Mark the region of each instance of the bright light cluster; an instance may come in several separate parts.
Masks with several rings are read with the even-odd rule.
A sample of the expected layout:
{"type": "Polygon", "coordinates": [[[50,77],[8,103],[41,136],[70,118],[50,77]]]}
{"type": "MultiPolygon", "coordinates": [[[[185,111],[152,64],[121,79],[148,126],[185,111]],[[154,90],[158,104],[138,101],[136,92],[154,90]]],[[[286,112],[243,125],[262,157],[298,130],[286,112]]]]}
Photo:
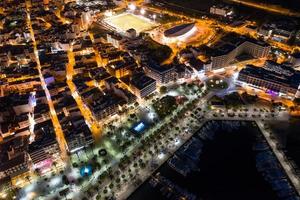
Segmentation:
{"type": "MultiPolygon", "coordinates": [[[[123,33],[132,28],[136,30],[138,34],[139,33],[154,28],[156,25],[156,23],[145,17],[139,15],[135,15],[130,13],[122,13],[122,14],[109,17],[103,20],[106,22],[106,23],[113,27],[118,31],[122,33],[123,33]]],[[[145,13],[145,11],[141,10],[141,13],[145,13]]]]}

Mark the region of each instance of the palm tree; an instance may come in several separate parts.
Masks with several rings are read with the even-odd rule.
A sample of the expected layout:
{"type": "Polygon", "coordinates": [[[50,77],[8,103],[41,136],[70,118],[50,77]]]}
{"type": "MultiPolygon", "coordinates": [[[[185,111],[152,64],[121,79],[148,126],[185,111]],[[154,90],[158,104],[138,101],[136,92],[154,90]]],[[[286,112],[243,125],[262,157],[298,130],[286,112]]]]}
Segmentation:
{"type": "Polygon", "coordinates": [[[143,170],[146,166],[146,165],[143,161],[141,164],[140,162],[140,166],[143,170]]]}
{"type": "Polygon", "coordinates": [[[56,173],[58,171],[57,166],[57,162],[55,161],[51,164],[54,166],[56,173]]]}
{"type": "Polygon", "coordinates": [[[62,178],[62,180],[65,185],[69,185],[70,182],[69,181],[66,175],[63,175],[62,178]]]}
{"type": "Polygon", "coordinates": [[[107,194],[108,190],[105,188],[103,191],[104,194],[107,194]]]}
{"type": "Polygon", "coordinates": [[[97,194],[96,199],[96,200],[100,200],[101,198],[101,194],[97,194]]]}
{"type": "Polygon", "coordinates": [[[117,178],[116,181],[116,183],[120,183],[121,179],[119,178],[117,178]]]}
{"type": "Polygon", "coordinates": [[[36,176],[40,177],[41,173],[40,169],[38,168],[37,167],[34,171],[36,175],[36,176]]]}
{"type": "Polygon", "coordinates": [[[90,146],[93,156],[94,155],[94,151],[95,145],[93,142],[90,146]]]}
{"type": "Polygon", "coordinates": [[[118,190],[119,189],[121,189],[121,186],[119,182],[117,185],[118,190]]]}
{"type": "Polygon", "coordinates": [[[73,168],[77,168],[78,166],[79,165],[75,162],[72,164],[73,168]]]}
{"type": "Polygon", "coordinates": [[[31,185],[31,181],[30,176],[26,176],[25,178],[31,185]]]}
{"type": "Polygon", "coordinates": [[[108,160],[106,159],[103,160],[103,161],[106,166],[108,164],[108,160]]]}

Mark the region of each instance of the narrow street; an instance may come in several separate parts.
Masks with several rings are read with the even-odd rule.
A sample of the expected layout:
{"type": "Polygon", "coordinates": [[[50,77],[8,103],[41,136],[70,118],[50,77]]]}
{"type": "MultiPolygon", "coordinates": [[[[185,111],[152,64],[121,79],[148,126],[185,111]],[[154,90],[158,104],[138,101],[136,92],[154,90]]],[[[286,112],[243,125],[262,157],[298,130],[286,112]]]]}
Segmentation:
{"type": "Polygon", "coordinates": [[[85,119],[92,133],[95,140],[95,141],[99,140],[99,139],[101,135],[101,128],[99,123],[94,117],[92,113],[88,107],[86,106],[81,97],[78,93],[76,86],[72,80],[73,76],[75,62],[74,55],[72,48],[68,51],[68,56],[69,62],[67,65],[66,74],[67,78],[67,82],[68,86],[71,91],[72,95],[76,102],[80,110],[82,115],[85,119]]]}
{"type": "Polygon", "coordinates": [[[68,158],[67,153],[66,145],[66,141],[60,124],[55,110],[54,105],[52,101],[51,96],[48,89],[43,76],[42,72],[42,68],[40,62],[39,57],[36,40],[35,41],[34,31],[32,27],[31,19],[30,14],[30,1],[28,0],[26,1],[27,21],[28,27],[30,31],[30,35],[33,43],[34,52],[40,79],[41,83],[42,86],[45,92],[47,100],[50,110],[51,119],[54,127],[57,139],[61,152],[61,157],[64,159],[68,158]]]}

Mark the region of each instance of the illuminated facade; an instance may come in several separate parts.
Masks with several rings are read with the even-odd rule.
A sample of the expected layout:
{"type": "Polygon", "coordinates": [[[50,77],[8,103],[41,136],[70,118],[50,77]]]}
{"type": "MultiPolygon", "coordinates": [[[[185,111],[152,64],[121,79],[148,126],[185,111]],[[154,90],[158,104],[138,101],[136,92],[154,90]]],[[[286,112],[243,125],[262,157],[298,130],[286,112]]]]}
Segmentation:
{"type": "Polygon", "coordinates": [[[160,65],[153,62],[150,62],[145,65],[144,69],[146,73],[146,75],[156,80],[157,84],[165,84],[171,82],[169,81],[174,81],[175,77],[175,71],[174,67],[168,66],[160,66],[160,65]]]}
{"type": "Polygon", "coordinates": [[[245,84],[252,87],[262,90],[272,95],[277,95],[293,99],[295,98],[299,98],[300,92],[300,73],[289,67],[269,64],[267,64],[264,68],[258,67],[251,65],[247,65],[247,67],[241,70],[238,77],[238,81],[241,85],[245,84]]]}
{"type": "Polygon", "coordinates": [[[241,38],[241,40],[224,44],[217,46],[214,48],[215,52],[211,57],[211,65],[209,69],[207,70],[214,70],[222,68],[229,66],[231,62],[233,62],[236,57],[242,54],[247,54],[255,58],[265,58],[269,54],[271,47],[271,46],[263,42],[250,39],[246,38],[241,38]]]}
{"type": "Polygon", "coordinates": [[[155,91],[156,89],[156,81],[152,78],[149,77],[145,75],[137,75],[133,77],[130,84],[130,87],[133,92],[137,97],[142,98],[143,98],[149,95],[155,91]]]}

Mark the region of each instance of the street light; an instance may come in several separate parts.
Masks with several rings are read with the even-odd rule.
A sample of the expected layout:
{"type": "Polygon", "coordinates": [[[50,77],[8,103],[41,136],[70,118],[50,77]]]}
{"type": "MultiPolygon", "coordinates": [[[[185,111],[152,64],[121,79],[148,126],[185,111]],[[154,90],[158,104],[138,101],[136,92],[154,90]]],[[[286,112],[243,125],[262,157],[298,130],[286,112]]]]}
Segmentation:
{"type": "Polygon", "coordinates": [[[146,10],[142,8],[140,11],[141,14],[144,15],[146,11],[144,11],[146,10]]]}
{"type": "Polygon", "coordinates": [[[153,18],[155,22],[157,16],[155,15],[157,14],[153,14],[153,18]]]}
{"type": "Polygon", "coordinates": [[[128,6],[131,11],[135,11],[136,10],[136,6],[133,4],[129,4],[129,6],[128,6]]]}
{"type": "Polygon", "coordinates": [[[5,192],[1,193],[0,194],[1,198],[3,198],[3,199],[7,197],[7,193],[3,193],[5,192]]]}
{"type": "Polygon", "coordinates": [[[164,158],[164,156],[165,156],[163,152],[162,152],[157,156],[160,160],[164,158]]]}
{"type": "Polygon", "coordinates": [[[155,113],[153,112],[149,112],[148,114],[148,118],[152,120],[155,118],[155,113]]]}
{"type": "Polygon", "coordinates": [[[174,143],[176,146],[180,144],[181,143],[180,139],[176,138],[174,142],[174,143]]]}

